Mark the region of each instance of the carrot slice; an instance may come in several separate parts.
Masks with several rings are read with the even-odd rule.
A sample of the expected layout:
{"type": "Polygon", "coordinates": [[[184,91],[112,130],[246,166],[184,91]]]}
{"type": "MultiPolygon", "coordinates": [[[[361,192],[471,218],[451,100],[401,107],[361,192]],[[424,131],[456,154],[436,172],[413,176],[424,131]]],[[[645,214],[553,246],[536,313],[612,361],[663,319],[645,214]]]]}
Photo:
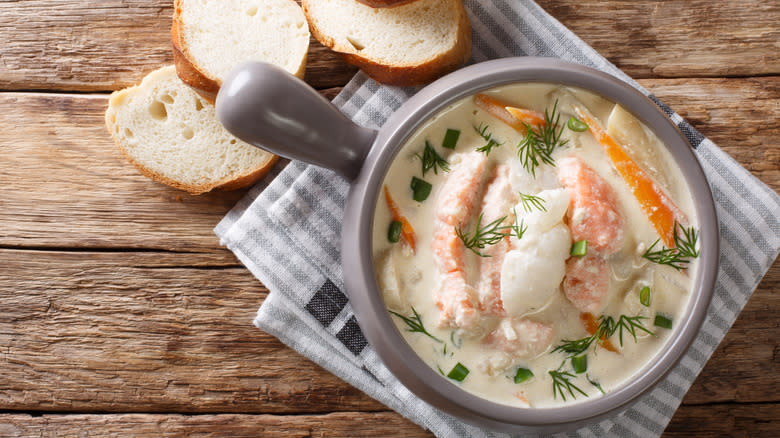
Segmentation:
{"type": "Polygon", "coordinates": [[[575,105],[574,109],[580,119],[587,124],[591,133],[601,145],[617,170],[629,186],[640,205],[666,246],[671,248],[675,246],[673,237],[675,222],[682,224],[688,223],[686,217],[657,182],[629,156],[626,152],[587,111],[575,105]]]}
{"type": "Polygon", "coordinates": [[[525,133],[526,129],[524,123],[531,125],[540,125],[544,123],[544,115],[535,111],[522,109],[513,107],[506,103],[489,95],[481,94],[474,95],[474,102],[477,106],[516,130],[525,133]]]}
{"type": "MultiPolygon", "coordinates": [[[[599,324],[596,318],[593,314],[586,312],[580,313],[580,319],[584,326],[586,330],[589,334],[593,335],[598,329],[599,324]]],[[[607,350],[612,352],[619,353],[619,350],[613,345],[609,339],[602,335],[599,342],[601,346],[607,350]]]]}
{"type": "Polygon", "coordinates": [[[398,221],[402,223],[401,234],[402,238],[404,239],[411,249],[413,254],[416,251],[415,234],[413,227],[406,218],[402,215],[398,206],[390,195],[388,188],[384,185],[384,192],[386,201],[392,217],[394,221],[398,221]]]}

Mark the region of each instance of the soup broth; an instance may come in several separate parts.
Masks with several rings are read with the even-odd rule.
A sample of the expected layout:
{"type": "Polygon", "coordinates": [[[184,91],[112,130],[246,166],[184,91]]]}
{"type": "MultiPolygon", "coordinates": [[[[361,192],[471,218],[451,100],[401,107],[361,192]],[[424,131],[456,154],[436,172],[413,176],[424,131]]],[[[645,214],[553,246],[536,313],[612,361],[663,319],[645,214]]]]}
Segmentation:
{"type": "Polygon", "coordinates": [[[377,203],[373,229],[374,264],[379,287],[396,326],[411,347],[432,368],[463,389],[491,401],[520,407],[552,407],[591,399],[618,388],[651,361],[671,335],[676,320],[685,312],[697,266],[696,221],[691,196],[678,167],[653,133],[624,108],[588,91],[554,84],[534,83],[502,86],[458,101],[441,110],[412,134],[394,160],[384,180],[384,192],[377,203]]]}

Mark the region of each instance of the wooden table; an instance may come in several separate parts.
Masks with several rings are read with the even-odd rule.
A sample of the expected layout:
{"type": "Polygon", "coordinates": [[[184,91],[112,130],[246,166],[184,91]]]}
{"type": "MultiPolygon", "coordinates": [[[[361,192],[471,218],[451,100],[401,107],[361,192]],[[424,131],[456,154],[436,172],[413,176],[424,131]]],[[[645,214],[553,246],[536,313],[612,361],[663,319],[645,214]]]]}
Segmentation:
{"type": "MultiPolygon", "coordinates": [[[[219,242],[211,230],[243,193],[213,193],[195,197],[146,180],[120,156],[104,128],[103,114],[109,92],[138,82],[149,71],[172,62],[168,33],[172,2],[160,0],[0,1],[0,228],[0,436],[135,434],[139,435],[186,434],[297,436],[425,436],[429,434],[250,325],[252,317],[267,291],[219,242]]],[[[542,0],[541,5],[617,65],[669,104],[774,190],[780,188],[780,2],[763,0],[631,1],[605,0],[542,0]]],[[[780,330],[778,324],[780,265],[776,262],[686,397],[665,436],[765,436],[780,433],[780,330]]],[[[316,43],[310,51],[307,81],[328,97],[334,96],[355,71],[316,43]]]]}

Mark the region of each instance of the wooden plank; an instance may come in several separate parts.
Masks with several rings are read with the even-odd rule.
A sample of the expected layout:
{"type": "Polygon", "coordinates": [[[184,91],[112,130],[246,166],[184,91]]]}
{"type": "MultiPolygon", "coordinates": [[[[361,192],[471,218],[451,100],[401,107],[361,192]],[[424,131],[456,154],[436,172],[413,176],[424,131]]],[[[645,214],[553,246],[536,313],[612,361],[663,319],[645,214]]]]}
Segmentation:
{"type": "Polygon", "coordinates": [[[147,414],[97,415],[47,415],[34,417],[22,414],[0,414],[0,435],[24,438],[59,436],[100,436],[168,437],[177,436],[220,437],[248,437],[269,436],[281,438],[290,438],[366,436],[385,437],[393,436],[413,438],[434,436],[394,412],[349,412],[324,415],[281,416],[263,415],[151,415],[147,414]]]}
{"type": "MultiPolygon", "coordinates": [[[[170,38],[170,26],[174,2],[167,0],[60,0],[55,8],[46,0],[0,2],[0,41],[5,41],[0,56],[0,90],[51,90],[84,91],[116,90],[139,82],[145,74],[159,67],[173,63],[170,38]]],[[[344,63],[342,59],[312,38],[306,70],[306,79],[313,87],[322,88],[344,85],[354,74],[356,69],[344,63]]]]}
{"type": "MultiPolygon", "coordinates": [[[[73,95],[26,93],[0,93],[0,126],[17,128],[0,130],[0,143],[4,156],[0,166],[0,246],[150,248],[177,251],[211,251],[219,248],[213,228],[244,194],[245,190],[231,192],[217,191],[199,196],[194,196],[151,181],[142,175],[124,159],[108,135],[103,120],[107,99],[105,95],[73,95]]],[[[332,98],[339,89],[325,89],[321,94],[332,98]]]]}
{"type": "MultiPolygon", "coordinates": [[[[13,126],[18,128],[0,130],[0,137],[4,158],[0,165],[0,245],[48,247],[108,247],[147,248],[180,251],[212,251],[219,245],[211,230],[241,196],[243,192],[217,192],[195,197],[150,181],[125,162],[111,141],[104,127],[105,96],[26,93],[0,93],[0,126],[13,126]]],[[[761,78],[733,79],[642,80],[643,84],[691,120],[705,135],[709,136],[774,190],[780,190],[780,148],[775,140],[780,137],[780,119],[776,116],[780,100],[780,77],[761,78]]],[[[322,91],[332,96],[338,89],[322,91]]]]}
{"type": "MultiPolygon", "coordinates": [[[[540,5],[631,76],[640,77],[768,75],[780,73],[780,52],[776,43],[780,38],[780,3],[757,0],[737,2],[722,0],[631,1],[625,0],[539,0],[540,5]]],[[[0,1],[0,41],[4,42],[0,60],[0,90],[29,90],[94,91],[119,89],[138,82],[145,73],[171,62],[169,31],[172,4],[171,0],[61,0],[54,9],[47,0],[0,1]]],[[[311,47],[306,79],[317,88],[344,85],[355,71],[334,54],[315,42],[311,47]]]]}
{"type": "Polygon", "coordinates": [[[776,191],[780,191],[780,147],[776,141],[780,136],[780,119],[777,114],[780,109],[780,76],[747,78],[736,81],[727,78],[705,79],[670,79],[666,80],[650,79],[638,81],[668,105],[676,110],[695,127],[776,191]]]}
{"type": "MultiPolygon", "coordinates": [[[[147,252],[64,252],[0,250],[0,308],[14,310],[0,314],[0,410],[132,412],[315,413],[350,410],[385,410],[383,406],[292,351],[250,324],[255,312],[267,292],[248,271],[214,254],[178,254],[147,252]]],[[[776,264],[685,400],[689,403],[779,401],[780,375],[773,372],[780,329],[773,319],[780,282],[780,262],[776,264]]]]}
{"type": "Polygon", "coordinates": [[[683,404],[700,404],[724,402],[734,402],[738,403],[780,401],[780,373],[777,372],[780,348],[780,326],[777,321],[778,310],[780,306],[780,258],[774,263],[726,336],[710,359],[684,399],[683,404]]]}
{"type": "Polygon", "coordinates": [[[689,437],[693,438],[706,437],[776,437],[778,433],[778,424],[780,424],[780,404],[753,404],[747,405],[720,404],[716,405],[692,406],[683,406],[676,412],[674,417],[662,435],[663,438],[678,437],[689,437]]]}
{"type": "Polygon", "coordinates": [[[637,78],[662,77],[702,77],[767,75],[780,73],[780,52],[777,45],[780,40],[780,2],[752,0],[738,2],[703,0],[643,1],[624,0],[620,1],[604,0],[582,1],[538,0],[540,5],[596,50],[631,76],[637,78]]]}
{"type": "MultiPolygon", "coordinates": [[[[33,416],[22,414],[0,414],[0,434],[4,436],[27,437],[33,438],[55,436],[118,436],[155,437],[182,436],[233,436],[237,437],[272,436],[282,438],[365,436],[390,437],[433,437],[431,433],[424,430],[393,412],[346,412],[323,415],[278,416],[268,415],[238,415],[234,414],[189,416],[185,415],[121,414],[92,415],[86,414],[33,416]]],[[[663,438],[680,437],[746,437],[775,436],[780,418],[780,404],[725,405],[682,406],[663,434],[663,438]]]]}
{"type": "Polygon", "coordinates": [[[0,409],[44,411],[302,413],[356,410],[368,411],[387,410],[383,406],[278,342],[250,324],[267,292],[245,268],[225,263],[223,257],[206,254],[60,252],[0,250],[0,308],[13,310],[0,313],[0,409]]]}

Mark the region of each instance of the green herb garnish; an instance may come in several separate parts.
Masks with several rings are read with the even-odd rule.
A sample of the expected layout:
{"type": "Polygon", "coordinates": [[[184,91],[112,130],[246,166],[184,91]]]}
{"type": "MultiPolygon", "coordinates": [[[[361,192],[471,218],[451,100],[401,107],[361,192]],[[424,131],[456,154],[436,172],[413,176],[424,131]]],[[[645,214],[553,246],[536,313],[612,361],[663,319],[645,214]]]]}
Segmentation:
{"type": "Polygon", "coordinates": [[[568,121],[567,124],[568,128],[573,131],[580,132],[586,131],[588,129],[588,125],[575,117],[571,117],[568,121]]]}
{"type": "MultiPolygon", "coordinates": [[[[653,332],[649,330],[640,321],[647,318],[640,316],[629,317],[624,315],[621,315],[618,320],[611,329],[610,336],[619,330],[619,341],[622,348],[623,344],[623,334],[624,328],[630,334],[635,342],[637,342],[636,335],[636,330],[642,331],[650,335],[655,336],[653,332]]],[[[611,317],[607,318],[611,320],[611,317]]]]}
{"type": "Polygon", "coordinates": [[[686,229],[675,221],[673,236],[675,247],[671,248],[667,248],[663,246],[660,250],[652,251],[661,239],[658,239],[644,252],[643,257],[652,262],[670,266],[678,271],[687,269],[690,259],[699,257],[699,251],[696,249],[698,237],[698,233],[692,226],[686,229]],[[682,236],[678,232],[678,228],[682,230],[682,236]]]}
{"type": "Polygon", "coordinates": [[[474,127],[474,129],[487,143],[483,146],[475,149],[480,152],[484,152],[486,156],[491,152],[493,148],[503,145],[503,142],[499,142],[488,132],[489,126],[485,124],[481,123],[478,127],[474,127]]]}
{"type": "Polygon", "coordinates": [[[388,229],[388,240],[393,243],[399,242],[402,229],[402,223],[399,221],[392,221],[388,229]]]}
{"type": "Polygon", "coordinates": [[[464,232],[460,223],[455,230],[457,235],[462,241],[465,247],[481,257],[491,257],[479,251],[488,246],[498,243],[507,236],[507,231],[515,226],[505,226],[501,225],[507,218],[507,216],[500,217],[486,225],[482,226],[483,214],[480,214],[475,229],[474,233],[464,232]]]}
{"type": "Polygon", "coordinates": [[[526,135],[517,146],[519,157],[524,168],[535,177],[535,171],[536,167],[543,163],[554,165],[554,160],[552,154],[556,148],[560,147],[566,144],[569,140],[561,140],[561,135],[563,131],[563,127],[559,127],[560,115],[557,111],[557,99],[551,113],[545,108],[545,119],[544,124],[534,127],[524,122],[522,123],[526,129],[526,135]]]}
{"type": "Polygon", "coordinates": [[[460,135],[460,130],[451,129],[447,129],[447,130],[442,143],[442,147],[449,149],[455,149],[458,140],[460,135]]]}
{"type": "Polygon", "coordinates": [[[648,307],[650,306],[651,300],[651,291],[649,286],[645,286],[640,290],[639,299],[640,297],[640,302],[643,306],[648,307]]]}
{"type": "Polygon", "coordinates": [[[581,240],[574,243],[571,248],[570,253],[571,256],[584,257],[587,253],[587,240],[581,240]]]}
{"type": "Polygon", "coordinates": [[[547,211],[544,205],[546,201],[542,198],[534,195],[528,195],[521,193],[519,193],[520,198],[523,208],[526,212],[531,212],[534,208],[545,212],[547,211]]]}
{"type": "Polygon", "coordinates": [[[569,380],[576,377],[574,375],[568,372],[554,371],[547,371],[553,380],[553,388],[554,398],[560,395],[563,401],[566,401],[566,396],[565,392],[568,392],[575,400],[576,398],[574,391],[580,392],[579,393],[587,398],[587,394],[569,380]]]}
{"type": "Polygon", "coordinates": [[[581,374],[587,370],[587,355],[583,355],[571,357],[571,364],[573,369],[576,374],[581,374]]]}
{"type": "Polygon", "coordinates": [[[514,377],[514,383],[517,384],[521,383],[525,381],[534,376],[533,372],[526,368],[521,368],[518,368],[516,373],[514,377]]]}
{"type": "Polygon", "coordinates": [[[404,321],[408,327],[407,331],[421,333],[437,342],[442,343],[443,341],[437,338],[428,332],[425,328],[422,321],[420,316],[413,307],[411,309],[413,313],[413,317],[407,317],[391,310],[388,310],[389,313],[396,316],[404,321]]]}
{"type": "Polygon", "coordinates": [[[515,208],[513,208],[513,213],[515,217],[515,222],[511,225],[511,229],[514,233],[518,240],[522,239],[524,234],[527,230],[527,226],[522,219],[518,222],[518,216],[516,212],[515,208]]]}
{"type": "Polygon", "coordinates": [[[447,377],[458,382],[462,382],[466,377],[469,373],[469,370],[459,362],[453,367],[453,368],[447,375],[447,377]]]}
{"type": "Polygon", "coordinates": [[[663,328],[667,329],[671,329],[673,325],[672,319],[665,316],[661,314],[656,314],[654,322],[654,325],[663,328]]]}
{"type": "Polygon", "coordinates": [[[596,381],[591,379],[587,373],[586,375],[586,379],[587,379],[589,383],[595,387],[603,394],[605,394],[605,392],[599,383],[599,382],[596,381]]]}
{"type": "Polygon", "coordinates": [[[455,335],[455,331],[453,330],[450,335],[450,339],[452,343],[456,348],[460,348],[462,345],[462,338],[458,338],[458,339],[457,343],[454,337],[455,335]]]}
{"type": "Polygon", "coordinates": [[[426,139],[424,149],[422,155],[418,154],[414,155],[421,160],[422,176],[424,177],[428,170],[433,170],[436,175],[440,169],[444,172],[449,171],[449,166],[447,161],[438,154],[433,146],[426,139]]]}
{"type": "Polygon", "coordinates": [[[413,176],[411,181],[410,186],[413,192],[413,199],[418,202],[422,202],[426,200],[430,194],[432,188],[431,184],[423,180],[413,176]]]}
{"type": "Polygon", "coordinates": [[[594,342],[598,340],[605,340],[611,337],[619,330],[619,339],[621,347],[623,346],[623,331],[628,331],[636,343],[636,336],[637,330],[642,331],[654,336],[656,335],[644,326],[641,321],[645,317],[639,316],[629,317],[623,314],[619,317],[617,322],[610,316],[601,315],[598,320],[600,324],[592,335],[576,340],[562,340],[562,343],[554,348],[552,352],[562,351],[571,357],[580,355],[587,351],[594,342]]]}

